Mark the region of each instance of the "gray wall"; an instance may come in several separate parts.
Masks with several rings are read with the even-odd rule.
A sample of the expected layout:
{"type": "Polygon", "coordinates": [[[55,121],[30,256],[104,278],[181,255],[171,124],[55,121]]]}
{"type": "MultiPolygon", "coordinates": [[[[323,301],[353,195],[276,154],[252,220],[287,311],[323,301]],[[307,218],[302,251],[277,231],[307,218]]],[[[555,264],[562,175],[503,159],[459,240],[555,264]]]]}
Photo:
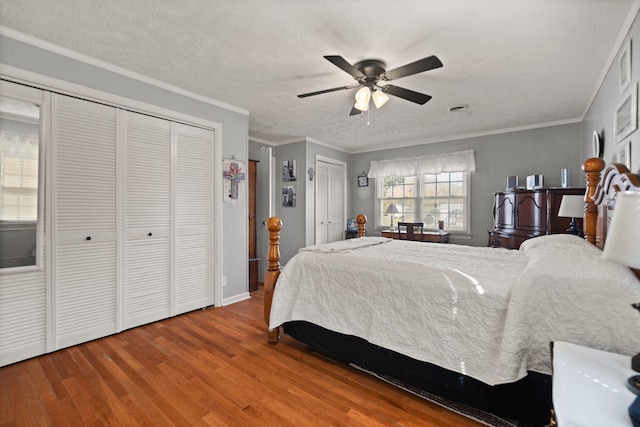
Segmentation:
{"type": "MultiPolygon", "coordinates": [[[[4,36],[0,34],[0,63],[75,84],[120,96],[222,124],[222,156],[227,158],[233,155],[240,160],[246,160],[248,155],[248,119],[246,115],[210,104],[104,69],[4,36]]],[[[223,275],[227,277],[228,286],[223,289],[223,298],[229,298],[248,291],[247,251],[247,208],[246,200],[237,205],[223,204],[223,275]]]]}
{"type": "Polygon", "coordinates": [[[274,215],[281,219],[283,226],[280,236],[281,240],[281,264],[285,264],[292,256],[296,254],[299,248],[306,246],[306,226],[305,222],[307,189],[306,179],[306,141],[300,141],[276,147],[274,151],[275,162],[274,181],[274,215]],[[282,207],[282,185],[296,185],[296,207],[282,207]],[[297,166],[297,181],[284,182],[282,178],[282,169],[283,161],[296,160],[297,166]]]}
{"type": "MultiPolygon", "coordinates": [[[[352,156],[350,180],[352,194],[357,194],[357,176],[360,172],[369,170],[370,161],[446,153],[474,148],[476,157],[476,172],[471,174],[471,240],[450,236],[450,240],[455,243],[477,246],[486,246],[488,241],[488,230],[492,228],[493,220],[492,212],[493,198],[492,193],[505,190],[507,176],[518,175],[522,184],[528,175],[543,174],[546,187],[560,186],[560,169],[565,168],[571,169],[574,186],[583,186],[584,180],[580,171],[581,162],[580,143],[581,123],[568,124],[464,139],[410,147],[357,154],[352,156]]],[[[367,235],[374,235],[374,214],[375,180],[369,180],[371,190],[368,198],[352,197],[351,218],[361,212],[369,218],[367,235]]]]}
{"type": "Polygon", "coordinates": [[[637,15],[625,40],[588,111],[582,124],[582,159],[593,157],[592,146],[592,137],[594,130],[599,131],[604,142],[604,153],[603,158],[607,164],[617,161],[617,152],[626,142],[631,141],[631,172],[640,173],[640,132],[636,130],[619,143],[615,141],[614,130],[614,113],[624,98],[619,89],[619,79],[618,60],[627,40],[632,39],[631,48],[632,74],[630,87],[635,89],[640,77],[640,23],[637,15]]]}

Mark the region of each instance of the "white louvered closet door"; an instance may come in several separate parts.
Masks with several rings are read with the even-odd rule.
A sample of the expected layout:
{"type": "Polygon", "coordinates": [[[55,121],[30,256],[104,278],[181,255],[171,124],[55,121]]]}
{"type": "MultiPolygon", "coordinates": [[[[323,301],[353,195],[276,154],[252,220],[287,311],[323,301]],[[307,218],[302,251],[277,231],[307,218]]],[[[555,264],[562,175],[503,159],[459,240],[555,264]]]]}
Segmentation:
{"type": "Polygon", "coordinates": [[[175,315],[213,304],[213,163],[213,131],[175,123],[174,128],[176,151],[175,208],[175,315]]]}
{"type": "Polygon", "coordinates": [[[52,214],[53,223],[50,229],[53,234],[52,279],[52,307],[53,321],[52,330],[56,349],[69,346],[116,332],[116,297],[117,257],[116,234],[117,229],[116,164],[116,110],[111,107],[70,97],[53,94],[52,99],[52,199],[54,204],[52,214]]]}
{"type": "Polygon", "coordinates": [[[171,187],[172,183],[171,164],[171,122],[157,118],[131,112],[123,111],[125,159],[125,217],[126,239],[124,254],[125,273],[123,286],[124,306],[122,311],[124,315],[124,328],[129,328],[171,316],[171,280],[172,276],[171,237],[171,187]]]}

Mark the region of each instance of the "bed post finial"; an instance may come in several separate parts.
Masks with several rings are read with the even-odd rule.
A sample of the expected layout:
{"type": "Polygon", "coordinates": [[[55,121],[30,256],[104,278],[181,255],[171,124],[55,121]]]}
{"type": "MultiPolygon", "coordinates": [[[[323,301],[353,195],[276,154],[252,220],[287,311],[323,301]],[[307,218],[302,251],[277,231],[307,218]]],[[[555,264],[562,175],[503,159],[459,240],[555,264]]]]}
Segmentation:
{"type": "Polygon", "coordinates": [[[585,239],[595,245],[596,243],[596,239],[598,208],[593,198],[596,194],[596,189],[601,178],[601,172],[605,166],[605,162],[599,158],[590,158],[584,161],[582,168],[585,173],[586,186],[585,199],[584,231],[585,239]]]}
{"type": "MultiPolygon", "coordinates": [[[[269,232],[269,237],[268,266],[264,278],[264,318],[268,328],[274,288],[280,273],[280,256],[279,245],[280,231],[282,228],[282,221],[277,217],[271,217],[266,221],[266,226],[269,232]]],[[[277,344],[279,340],[279,326],[274,329],[268,329],[268,340],[269,344],[277,344]]]]}
{"type": "Polygon", "coordinates": [[[365,235],[365,226],[367,219],[367,218],[364,214],[360,214],[356,216],[356,221],[358,225],[358,237],[364,237],[365,235]]]}

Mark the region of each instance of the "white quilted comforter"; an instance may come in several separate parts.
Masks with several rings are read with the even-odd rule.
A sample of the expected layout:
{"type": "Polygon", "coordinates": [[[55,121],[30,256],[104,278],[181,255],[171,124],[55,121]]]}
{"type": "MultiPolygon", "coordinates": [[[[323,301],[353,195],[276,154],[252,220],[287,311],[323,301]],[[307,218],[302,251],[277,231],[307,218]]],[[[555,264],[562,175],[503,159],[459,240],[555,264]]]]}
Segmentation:
{"type": "Polygon", "coordinates": [[[517,251],[446,244],[442,245],[368,237],[303,248],[283,269],[275,289],[270,321],[271,329],[292,320],[304,320],[334,331],[363,338],[374,344],[475,378],[491,385],[512,382],[525,376],[528,370],[550,374],[549,341],[561,340],[631,355],[640,351],[640,314],[629,305],[640,300],[640,283],[628,269],[601,259],[599,250],[583,240],[570,235],[552,235],[529,240],[517,251]]]}

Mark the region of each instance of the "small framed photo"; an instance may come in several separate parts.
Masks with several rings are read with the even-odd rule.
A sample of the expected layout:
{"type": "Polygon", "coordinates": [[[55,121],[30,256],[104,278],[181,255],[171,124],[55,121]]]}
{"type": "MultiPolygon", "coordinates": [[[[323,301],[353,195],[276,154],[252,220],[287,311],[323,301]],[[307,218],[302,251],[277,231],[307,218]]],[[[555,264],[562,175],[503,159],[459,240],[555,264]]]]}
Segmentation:
{"type": "Polygon", "coordinates": [[[358,176],[358,187],[368,187],[368,178],[366,174],[362,174],[358,176]]]}
{"type": "Polygon", "coordinates": [[[630,83],[631,79],[631,39],[629,39],[624,46],[622,51],[618,62],[619,70],[619,85],[620,93],[624,92],[628,87],[630,83]]]}
{"type": "Polygon", "coordinates": [[[282,187],[282,207],[296,207],[296,185],[286,185],[282,187]]]}
{"type": "Polygon", "coordinates": [[[297,180],[297,170],[296,159],[292,160],[286,160],[282,162],[282,178],[284,182],[295,181],[297,180]]]}
{"type": "Polygon", "coordinates": [[[615,111],[614,122],[614,133],[616,142],[620,142],[637,129],[637,84],[632,86],[630,91],[623,97],[623,100],[615,111]]]}
{"type": "Polygon", "coordinates": [[[627,169],[631,170],[631,141],[627,141],[626,143],[622,144],[618,147],[617,158],[617,162],[626,165],[627,169]]]}

